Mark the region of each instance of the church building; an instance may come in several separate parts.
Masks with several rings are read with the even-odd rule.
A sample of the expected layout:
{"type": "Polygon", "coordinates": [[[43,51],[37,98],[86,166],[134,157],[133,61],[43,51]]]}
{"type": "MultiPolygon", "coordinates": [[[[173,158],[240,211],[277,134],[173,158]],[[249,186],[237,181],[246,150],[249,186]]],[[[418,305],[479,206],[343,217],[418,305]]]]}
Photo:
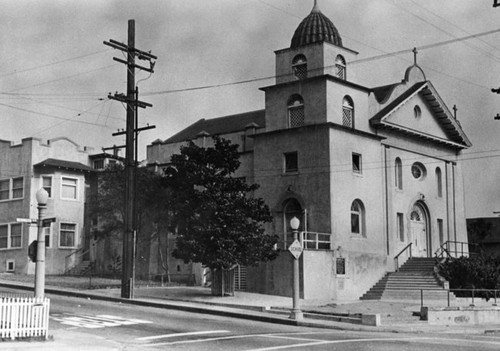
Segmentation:
{"type": "Polygon", "coordinates": [[[467,242],[461,165],[458,161],[460,153],[471,145],[461,126],[417,63],[416,54],[414,64],[401,73],[402,80],[390,85],[367,87],[358,82],[362,79],[350,65],[358,53],[344,46],[339,32],[331,20],[323,14],[315,2],[312,12],[298,25],[288,48],[276,51],[276,84],[261,88],[265,95],[265,109],[211,119],[202,119],[166,140],[157,140],[148,146],[147,155],[149,165],[164,166],[186,141],[193,140],[199,145],[210,146],[211,136],[218,135],[239,145],[241,166],[237,175],[261,186],[256,194],[264,199],[272,211],[273,221],[267,227],[267,233],[279,235],[281,253],[276,260],[253,267],[240,267],[240,279],[244,279],[244,288],[251,292],[291,296],[292,286],[292,256],[287,249],[293,241],[290,219],[296,216],[300,221],[300,239],[304,250],[300,258],[301,297],[307,299],[330,299],[347,300],[358,299],[388,272],[395,270],[395,256],[403,261],[410,257],[431,257],[445,242],[467,242]]]}

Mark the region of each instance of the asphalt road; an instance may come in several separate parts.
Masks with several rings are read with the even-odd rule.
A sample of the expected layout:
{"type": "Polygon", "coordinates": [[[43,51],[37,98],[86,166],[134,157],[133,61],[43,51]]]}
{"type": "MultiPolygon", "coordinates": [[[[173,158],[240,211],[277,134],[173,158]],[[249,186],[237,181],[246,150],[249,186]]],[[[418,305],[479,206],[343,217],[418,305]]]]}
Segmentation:
{"type": "Polygon", "coordinates": [[[127,305],[123,304],[57,296],[49,296],[51,300],[51,309],[50,330],[76,333],[96,342],[96,348],[100,340],[112,340],[121,350],[229,350],[233,351],[282,350],[374,350],[386,351],[397,350],[438,350],[442,351],[473,350],[500,350],[500,335],[478,335],[373,333],[320,329],[289,326],[171,310],[127,305]]]}

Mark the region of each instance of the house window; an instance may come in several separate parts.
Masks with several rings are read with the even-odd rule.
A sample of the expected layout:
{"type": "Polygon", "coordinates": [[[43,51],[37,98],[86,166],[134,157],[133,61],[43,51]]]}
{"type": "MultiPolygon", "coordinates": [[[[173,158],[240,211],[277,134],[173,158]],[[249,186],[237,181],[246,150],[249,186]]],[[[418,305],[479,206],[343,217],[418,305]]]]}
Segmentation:
{"type": "Polygon", "coordinates": [[[42,176],[42,186],[47,192],[50,199],[52,196],[52,177],[50,176],[42,176]]]}
{"type": "Polygon", "coordinates": [[[346,79],[346,62],[343,56],[342,55],[338,55],[336,58],[335,64],[336,72],[337,77],[344,80],[346,79]]]}
{"type": "Polygon", "coordinates": [[[304,103],[303,98],[299,95],[295,95],[290,98],[288,105],[288,119],[289,119],[288,123],[290,128],[299,127],[303,125],[305,120],[304,103]]]}
{"type": "Polygon", "coordinates": [[[9,239],[8,232],[9,226],[7,225],[0,225],[0,249],[4,249],[8,248],[8,241],[9,243],[8,237],[9,239]]]}
{"type": "Polygon", "coordinates": [[[284,169],[285,173],[293,173],[298,172],[298,154],[299,153],[295,152],[284,153],[284,169]]]}
{"type": "Polygon", "coordinates": [[[403,179],[402,162],[400,158],[398,156],[395,161],[395,184],[396,188],[402,190],[403,188],[403,179]]]}
{"type": "Polygon", "coordinates": [[[22,248],[22,223],[14,223],[12,224],[8,224],[0,225],[0,249],[5,249],[22,248]]]}
{"type": "Polygon", "coordinates": [[[444,242],[444,233],[443,220],[441,219],[437,219],[438,230],[439,236],[439,240],[441,246],[444,242]]]}
{"type": "Polygon", "coordinates": [[[10,197],[10,179],[6,179],[8,180],[1,180],[0,183],[0,200],[8,200],[10,197]]]}
{"type": "Polygon", "coordinates": [[[93,163],[93,168],[96,169],[104,169],[104,159],[98,159],[100,160],[95,160],[93,163]]]}
{"type": "Polygon", "coordinates": [[[354,173],[362,174],[362,157],[360,154],[354,153],[352,155],[352,168],[354,173]]]}
{"type": "Polygon", "coordinates": [[[16,177],[18,178],[6,179],[0,181],[0,200],[18,199],[22,199],[24,195],[24,177],[16,177]]]}
{"type": "Polygon", "coordinates": [[[303,55],[296,55],[292,62],[292,67],[293,73],[296,79],[300,79],[299,80],[307,78],[307,60],[305,56],[303,55]]]}
{"type": "Polygon", "coordinates": [[[6,271],[9,272],[14,272],[15,270],[15,261],[13,260],[7,260],[6,263],[6,271]]]}
{"type": "Polygon", "coordinates": [[[404,242],[405,238],[404,237],[404,217],[403,213],[397,213],[397,227],[399,240],[402,242],[404,242]]]}
{"type": "Polygon", "coordinates": [[[426,170],[424,165],[419,162],[417,162],[412,165],[411,172],[414,178],[418,180],[422,180],[425,178],[426,174],[426,170]]]}
{"type": "Polygon", "coordinates": [[[23,177],[19,177],[17,178],[13,178],[12,181],[12,198],[15,199],[23,198],[23,196],[24,190],[23,192],[24,186],[24,182],[23,177]]]}
{"type": "Polygon", "coordinates": [[[440,168],[438,166],[436,169],[436,173],[437,191],[438,197],[442,197],[442,173],[440,168]]]}
{"type": "Polygon", "coordinates": [[[51,248],[52,246],[52,223],[48,222],[47,222],[43,224],[43,232],[45,243],[45,247],[47,248],[51,248]]]}
{"type": "Polygon", "coordinates": [[[342,122],[343,126],[347,127],[354,128],[354,105],[352,100],[349,96],[345,96],[343,100],[342,111],[343,111],[342,116],[342,122]]]}
{"type": "Polygon", "coordinates": [[[354,200],[351,206],[351,233],[356,234],[361,234],[362,236],[366,236],[365,229],[365,213],[363,203],[359,200],[354,200]]]}
{"type": "Polygon", "coordinates": [[[76,237],[76,224],[70,223],[60,223],[60,228],[59,237],[60,235],[59,246],[62,247],[66,247],[71,248],[75,247],[76,237]]]}
{"type": "Polygon", "coordinates": [[[15,224],[11,224],[10,229],[10,239],[11,243],[10,247],[13,248],[18,248],[22,247],[22,225],[21,223],[17,223],[15,224]]]}
{"type": "Polygon", "coordinates": [[[336,260],[336,274],[339,275],[345,275],[346,273],[346,262],[345,258],[341,257],[337,257],[336,260]]]}
{"type": "Polygon", "coordinates": [[[77,187],[78,179],[74,178],[62,177],[62,187],[61,198],[66,199],[77,199],[77,187]]]}

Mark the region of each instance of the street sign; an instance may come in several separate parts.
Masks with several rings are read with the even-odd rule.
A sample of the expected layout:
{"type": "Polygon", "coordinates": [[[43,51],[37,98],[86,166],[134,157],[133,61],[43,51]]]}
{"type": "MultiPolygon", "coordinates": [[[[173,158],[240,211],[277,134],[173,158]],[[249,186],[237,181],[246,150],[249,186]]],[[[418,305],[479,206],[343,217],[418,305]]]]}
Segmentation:
{"type": "Polygon", "coordinates": [[[37,220],[36,219],[24,218],[17,218],[16,220],[17,222],[28,223],[37,223],[37,220]]]}
{"type": "Polygon", "coordinates": [[[50,217],[52,218],[46,218],[42,220],[43,226],[48,226],[46,225],[56,221],[56,218],[54,217],[50,217]]]}
{"type": "Polygon", "coordinates": [[[298,240],[296,239],[289,247],[288,249],[294,257],[296,259],[298,259],[301,255],[303,250],[302,246],[298,240]]]}

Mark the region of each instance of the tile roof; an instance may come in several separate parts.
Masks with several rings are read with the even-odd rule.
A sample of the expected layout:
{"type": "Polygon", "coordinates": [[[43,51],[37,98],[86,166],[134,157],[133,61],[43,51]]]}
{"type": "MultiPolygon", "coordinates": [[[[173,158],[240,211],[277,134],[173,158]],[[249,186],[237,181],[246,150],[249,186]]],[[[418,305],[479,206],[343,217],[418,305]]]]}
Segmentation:
{"type": "Polygon", "coordinates": [[[162,143],[173,143],[182,142],[195,139],[202,133],[209,135],[215,135],[226,134],[239,131],[244,131],[247,126],[255,124],[260,128],[265,128],[265,110],[258,110],[256,111],[248,112],[239,114],[210,119],[202,119],[189,126],[178,133],[167,139],[162,143]]]}
{"type": "Polygon", "coordinates": [[[293,36],[290,47],[293,49],[305,45],[321,42],[327,42],[342,47],[342,40],[338,31],[331,20],[322,13],[321,13],[316,3],[310,14],[299,24],[293,36]]]}
{"type": "MultiPolygon", "coordinates": [[[[381,110],[373,117],[370,120],[372,124],[376,124],[380,122],[383,117],[385,116],[400,104],[425,85],[428,82],[420,82],[415,84],[395,99],[381,110]]],[[[390,89],[392,91],[394,87],[390,88],[392,86],[390,85],[378,88],[375,89],[379,89],[386,88],[382,90],[385,90],[386,92],[390,89]]],[[[400,83],[393,85],[395,86],[400,83]]]]}
{"type": "Polygon", "coordinates": [[[394,90],[400,83],[394,83],[396,84],[391,84],[383,86],[372,88],[372,90],[376,98],[379,103],[384,103],[390,96],[394,90]]]}
{"type": "Polygon", "coordinates": [[[78,162],[69,161],[50,158],[47,159],[33,166],[37,168],[50,167],[60,168],[69,170],[86,172],[90,172],[95,171],[90,167],[88,166],[78,162]]]}

